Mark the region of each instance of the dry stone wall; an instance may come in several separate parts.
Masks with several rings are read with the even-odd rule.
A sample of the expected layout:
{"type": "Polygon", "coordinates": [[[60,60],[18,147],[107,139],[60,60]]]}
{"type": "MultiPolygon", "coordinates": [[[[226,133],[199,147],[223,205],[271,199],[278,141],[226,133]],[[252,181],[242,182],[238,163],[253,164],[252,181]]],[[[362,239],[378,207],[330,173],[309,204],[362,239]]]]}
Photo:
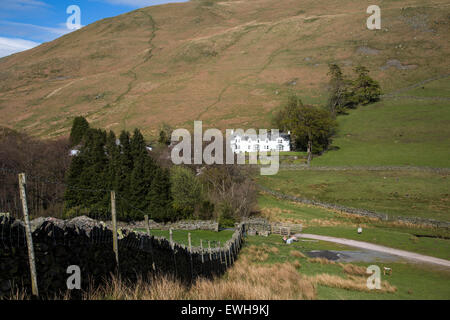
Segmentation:
{"type": "MultiPolygon", "coordinates": [[[[219,223],[215,221],[211,220],[182,220],[174,222],[163,223],[159,223],[154,221],[150,219],[149,222],[150,229],[167,230],[171,229],[178,230],[202,230],[219,231],[219,223]]],[[[144,229],[147,227],[144,221],[139,221],[137,222],[133,222],[132,225],[135,228],[140,228],[144,229]]]]}
{"type": "Polygon", "coordinates": [[[352,208],[340,205],[327,203],[315,200],[311,200],[298,197],[281,193],[270,189],[266,187],[259,185],[259,188],[263,191],[278,198],[291,201],[302,203],[309,204],[329,209],[335,210],[347,213],[352,214],[374,218],[387,221],[397,221],[421,225],[426,225],[434,227],[443,228],[450,228],[450,222],[444,221],[440,221],[436,220],[417,217],[413,217],[391,216],[387,214],[362,209],[352,208]]]}
{"type": "MultiPolygon", "coordinates": [[[[81,270],[81,289],[86,290],[92,284],[97,285],[116,271],[115,255],[112,249],[112,231],[105,224],[86,217],[79,217],[69,220],[62,220],[51,218],[41,219],[32,223],[34,245],[39,292],[41,296],[48,297],[66,291],[67,271],[69,265],[78,265],[81,270]]],[[[119,232],[119,272],[122,278],[134,281],[139,277],[145,277],[152,274],[160,274],[171,275],[188,284],[200,277],[210,278],[224,273],[235,261],[244,241],[245,225],[239,223],[231,239],[220,248],[189,248],[166,239],[124,229],[119,232]]],[[[6,296],[17,289],[24,289],[31,293],[31,285],[24,225],[21,221],[5,216],[0,216],[0,296],[6,296]]],[[[75,295],[80,294],[80,290],[71,290],[75,295]]]]}

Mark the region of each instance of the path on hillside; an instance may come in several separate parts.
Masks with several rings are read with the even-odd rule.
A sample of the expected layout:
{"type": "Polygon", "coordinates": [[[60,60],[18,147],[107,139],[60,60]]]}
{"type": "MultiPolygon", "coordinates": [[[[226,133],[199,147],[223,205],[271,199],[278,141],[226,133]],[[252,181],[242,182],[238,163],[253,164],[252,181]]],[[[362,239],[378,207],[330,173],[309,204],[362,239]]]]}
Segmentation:
{"type": "Polygon", "coordinates": [[[398,256],[406,259],[415,261],[443,266],[450,268],[450,261],[448,260],[438,258],[415,253],[407,251],[374,244],[366,242],[334,237],[317,235],[313,234],[295,234],[296,237],[319,240],[337,243],[359,248],[376,251],[398,256]]]}
{"type": "MultiPolygon", "coordinates": [[[[137,80],[137,71],[139,67],[146,63],[152,58],[153,54],[153,50],[155,47],[153,41],[156,36],[156,31],[158,30],[156,22],[153,18],[148,12],[144,11],[139,11],[143,14],[149,19],[149,23],[151,27],[151,34],[148,41],[148,50],[143,60],[139,62],[128,71],[132,77],[127,86],[127,89],[116,98],[113,105],[118,106],[121,101],[133,88],[134,84],[137,80]]],[[[127,119],[132,110],[133,103],[130,103],[126,109],[125,114],[122,119],[123,127],[122,129],[127,130],[127,119]]]]}
{"type": "Polygon", "coordinates": [[[450,101],[450,97],[445,97],[433,96],[429,97],[425,96],[410,96],[394,95],[391,95],[383,97],[385,99],[389,98],[390,99],[405,99],[422,100],[441,101],[450,101]]]}
{"type": "MultiPolygon", "coordinates": [[[[398,94],[417,88],[422,86],[426,84],[427,83],[438,80],[450,77],[450,74],[443,74],[437,76],[426,79],[423,80],[419,82],[408,86],[403,88],[398,89],[386,94],[382,95],[381,98],[400,97],[407,98],[407,96],[403,96],[399,95],[398,94]]],[[[414,96],[411,98],[435,98],[448,99],[448,97],[414,97],[414,96]]]]}

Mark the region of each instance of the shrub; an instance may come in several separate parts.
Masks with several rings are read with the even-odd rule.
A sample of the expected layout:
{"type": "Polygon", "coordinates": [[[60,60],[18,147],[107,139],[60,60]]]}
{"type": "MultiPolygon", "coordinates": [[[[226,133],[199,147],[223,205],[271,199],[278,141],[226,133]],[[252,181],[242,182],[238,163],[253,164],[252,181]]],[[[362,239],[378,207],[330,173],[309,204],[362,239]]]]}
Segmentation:
{"type": "Polygon", "coordinates": [[[183,212],[188,216],[192,216],[197,209],[208,209],[208,204],[204,203],[203,198],[203,191],[201,183],[190,169],[183,167],[175,166],[171,168],[170,182],[171,180],[171,193],[173,200],[172,204],[175,210],[183,212]]]}

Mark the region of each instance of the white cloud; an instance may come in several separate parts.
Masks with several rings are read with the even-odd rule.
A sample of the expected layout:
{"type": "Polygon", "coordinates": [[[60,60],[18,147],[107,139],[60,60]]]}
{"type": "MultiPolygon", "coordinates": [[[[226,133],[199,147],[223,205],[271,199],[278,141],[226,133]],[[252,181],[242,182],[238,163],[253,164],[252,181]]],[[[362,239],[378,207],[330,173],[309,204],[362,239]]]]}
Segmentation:
{"type": "Polygon", "coordinates": [[[46,41],[50,41],[63,35],[71,32],[74,30],[69,30],[63,22],[56,27],[50,27],[42,26],[31,24],[0,20],[0,34],[7,35],[12,35],[16,38],[25,38],[30,39],[41,42],[46,41]]]}
{"type": "Polygon", "coordinates": [[[12,10],[31,10],[40,7],[48,7],[48,6],[45,2],[36,0],[2,0],[2,5],[3,9],[12,10]]]}
{"type": "Polygon", "coordinates": [[[47,32],[56,35],[61,36],[71,31],[65,27],[64,28],[65,24],[59,24],[60,27],[56,28],[52,27],[48,27],[31,24],[23,23],[8,21],[0,21],[0,24],[3,24],[12,26],[21,28],[20,27],[32,30],[39,30],[47,32]]]}
{"type": "Polygon", "coordinates": [[[45,15],[49,10],[52,7],[42,1],[34,0],[1,0],[0,11],[0,18],[15,18],[19,17],[23,19],[32,16],[41,15],[45,15]]]}
{"type": "Polygon", "coordinates": [[[11,54],[30,49],[39,45],[41,44],[36,42],[17,38],[12,38],[0,37],[0,57],[3,57],[11,54]]]}

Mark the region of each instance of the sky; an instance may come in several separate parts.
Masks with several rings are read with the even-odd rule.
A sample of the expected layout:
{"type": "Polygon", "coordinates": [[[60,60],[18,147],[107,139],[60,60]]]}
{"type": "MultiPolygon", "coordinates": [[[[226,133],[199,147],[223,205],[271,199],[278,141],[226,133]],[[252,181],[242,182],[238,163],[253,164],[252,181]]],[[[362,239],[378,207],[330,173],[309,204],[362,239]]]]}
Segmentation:
{"type": "Polygon", "coordinates": [[[188,0],[1,0],[0,8],[0,57],[2,57],[18,52],[32,48],[44,42],[48,42],[77,29],[69,29],[66,23],[68,18],[71,26],[78,22],[74,18],[70,19],[76,12],[73,10],[66,11],[70,6],[75,5],[79,7],[80,11],[80,28],[101,19],[118,15],[143,7],[173,2],[183,2],[188,0]]]}

